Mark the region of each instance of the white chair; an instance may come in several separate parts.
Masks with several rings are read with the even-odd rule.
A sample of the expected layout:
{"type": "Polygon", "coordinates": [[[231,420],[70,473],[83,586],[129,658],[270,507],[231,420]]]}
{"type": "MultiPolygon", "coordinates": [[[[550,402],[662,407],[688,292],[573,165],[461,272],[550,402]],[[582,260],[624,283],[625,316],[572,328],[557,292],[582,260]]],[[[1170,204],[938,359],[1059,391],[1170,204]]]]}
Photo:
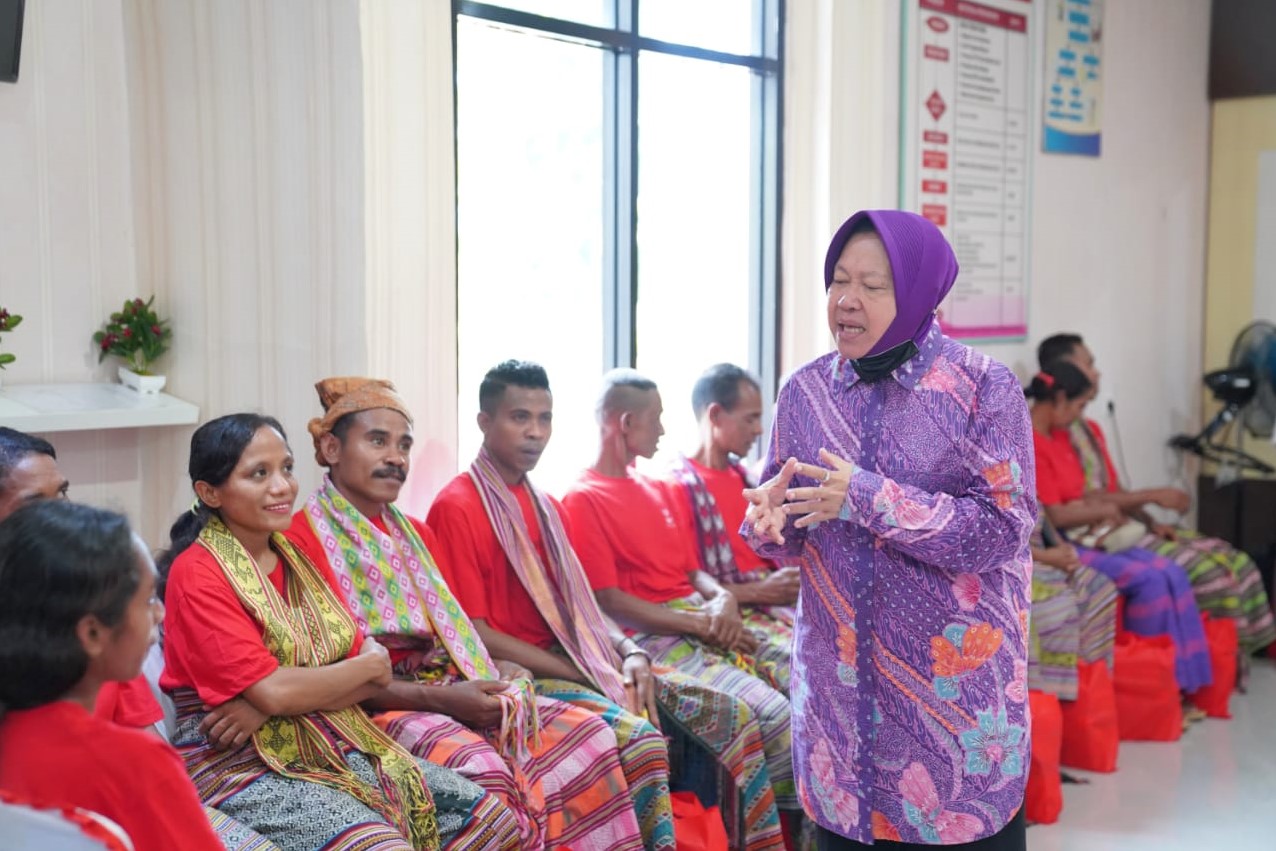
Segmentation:
{"type": "Polygon", "coordinates": [[[151,646],[143,663],[142,672],[164,713],[164,718],[157,726],[164,738],[171,742],[176,730],[176,712],[174,703],[169,696],[160,690],[158,682],[164,668],[164,659],[162,647],[159,642],[151,646]]]}
{"type": "Polygon", "coordinates": [[[56,809],[37,809],[23,804],[0,800],[0,851],[125,851],[133,851],[134,847],[130,839],[119,825],[102,815],[77,808],[69,808],[66,813],[56,809]]]}

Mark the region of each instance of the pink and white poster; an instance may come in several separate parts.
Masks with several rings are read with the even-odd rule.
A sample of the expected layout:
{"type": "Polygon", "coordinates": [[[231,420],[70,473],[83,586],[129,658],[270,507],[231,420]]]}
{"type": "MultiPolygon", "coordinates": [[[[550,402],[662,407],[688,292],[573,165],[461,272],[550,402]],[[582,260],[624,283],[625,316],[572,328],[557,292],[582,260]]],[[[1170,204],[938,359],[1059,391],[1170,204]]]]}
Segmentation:
{"type": "Polygon", "coordinates": [[[1027,0],[906,0],[903,23],[905,38],[902,60],[901,205],[929,218],[942,229],[956,251],[960,269],[956,285],[943,306],[941,321],[945,332],[957,338],[996,340],[1023,338],[1027,333],[1030,145],[1032,74],[1033,5],[1027,0]]]}

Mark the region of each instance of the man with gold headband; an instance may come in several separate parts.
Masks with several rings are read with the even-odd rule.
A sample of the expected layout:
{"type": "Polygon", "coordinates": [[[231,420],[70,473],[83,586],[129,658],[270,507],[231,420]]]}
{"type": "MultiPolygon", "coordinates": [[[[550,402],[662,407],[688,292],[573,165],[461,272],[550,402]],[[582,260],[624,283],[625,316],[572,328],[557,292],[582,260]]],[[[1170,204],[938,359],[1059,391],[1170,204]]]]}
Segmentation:
{"type": "Polygon", "coordinates": [[[368,707],[382,711],[377,723],[413,754],[457,771],[500,797],[520,820],[520,849],[579,848],[637,849],[643,846],[612,731],[598,716],[565,703],[535,696],[528,673],[512,663],[494,660],[442,577],[431,553],[436,544],[430,530],[393,505],[408,475],[413,438],[412,416],[390,382],[363,378],[329,378],[316,385],[325,414],[309,423],[319,464],[329,470],[322,484],[295,516],[287,537],[323,568],[335,592],[348,603],[362,632],[389,648],[396,678],[368,707]]]}

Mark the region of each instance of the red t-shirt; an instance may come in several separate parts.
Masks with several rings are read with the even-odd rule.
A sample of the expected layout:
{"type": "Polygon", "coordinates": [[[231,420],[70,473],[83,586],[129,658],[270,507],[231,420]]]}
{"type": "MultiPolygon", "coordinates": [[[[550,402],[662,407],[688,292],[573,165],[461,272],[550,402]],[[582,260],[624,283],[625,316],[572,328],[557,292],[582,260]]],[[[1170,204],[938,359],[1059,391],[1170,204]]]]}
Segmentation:
{"type": "Polygon", "coordinates": [[[1083,497],[1085,485],[1084,472],[1067,430],[1056,430],[1049,437],[1034,430],[1033,434],[1036,471],[1037,494],[1041,503],[1048,506],[1064,504],[1083,497]]]}
{"type": "Polygon", "coordinates": [[[104,683],[99,692],[93,713],[99,718],[132,728],[145,728],[162,721],[164,717],[163,709],[156,699],[144,675],[140,675],[132,680],[124,682],[112,681],[104,683]]]}
{"type": "MultiPolygon", "coordinates": [[[[263,643],[263,631],[243,606],[213,555],[200,544],[194,544],[177,557],[171,568],[165,597],[164,646],[165,667],[160,679],[160,687],[166,691],[182,687],[194,688],[204,702],[215,707],[235,697],[276,670],[280,665],[263,643]]],[[[278,567],[267,577],[277,592],[284,593],[286,563],[281,557],[278,567]]],[[[357,654],[363,638],[356,633],[349,657],[357,654]]],[[[330,576],[326,564],[315,564],[323,575],[330,576]]]]}
{"type": "Polygon", "coordinates": [[[572,541],[594,590],[616,587],[629,594],[654,603],[662,603],[695,593],[687,574],[699,568],[699,559],[685,531],[692,519],[663,482],[629,471],[624,478],[607,477],[588,469],[564,497],[563,504],[571,521],[572,541]]]}
{"type": "MultiPolygon", "coordinates": [[[[326,554],[324,546],[319,540],[306,515],[306,510],[302,509],[296,513],[290,526],[285,535],[307,558],[311,563],[315,564],[338,598],[349,612],[349,606],[345,591],[341,588],[326,554]]],[[[430,529],[422,522],[409,517],[408,520],[420,536],[426,548],[438,564],[438,543],[430,529]]],[[[411,654],[411,650],[389,650],[392,662],[397,663],[411,654]]],[[[385,522],[379,517],[371,520],[374,527],[384,533],[388,532],[385,522]]],[[[361,637],[356,640],[356,649],[362,641],[361,637]]]]}
{"type": "MultiPolygon", "coordinates": [[[[688,458],[689,463],[699,475],[713,498],[723,519],[724,527],[730,539],[730,545],[737,569],[742,573],[770,566],[770,562],[760,557],[738,532],[744,520],[748,504],[742,493],[743,489],[749,486],[736,468],[732,467],[722,470],[706,467],[688,458]]],[[[685,503],[689,518],[693,520],[690,489],[679,482],[670,482],[670,486],[685,503]]],[[[693,548],[698,549],[700,543],[694,521],[688,524],[693,548]]]]}
{"type": "MultiPolygon", "coordinates": [[[[462,473],[449,482],[437,496],[427,516],[427,523],[437,538],[436,560],[450,587],[469,616],[484,619],[493,629],[543,649],[556,643],[556,637],[519,578],[499,542],[483,506],[477,487],[467,473],[462,473]]],[[[519,502],[533,544],[544,562],[546,554],[542,532],[530,494],[525,486],[510,488],[519,502]]],[[[562,508],[554,501],[555,507],[563,517],[562,508]]]]}
{"type": "Polygon", "coordinates": [[[0,786],[36,804],[80,807],[108,817],[125,829],[137,851],[222,851],[180,757],[167,742],[146,732],[125,728],[97,717],[70,701],[55,701],[33,709],[9,711],[0,724],[0,786]]]}

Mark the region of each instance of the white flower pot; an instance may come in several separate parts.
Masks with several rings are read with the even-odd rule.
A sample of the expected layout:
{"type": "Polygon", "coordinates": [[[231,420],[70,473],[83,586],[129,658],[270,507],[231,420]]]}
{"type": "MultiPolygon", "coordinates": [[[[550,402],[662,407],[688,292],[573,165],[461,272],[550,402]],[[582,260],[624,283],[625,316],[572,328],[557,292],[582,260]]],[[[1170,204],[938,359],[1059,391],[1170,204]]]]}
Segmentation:
{"type": "Polygon", "coordinates": [[[120,366],[117,371],[122,384],[144,395],[151,395],[159,393],[166,384],[166,375],[141,375],[126,367],[120,366]]]}

